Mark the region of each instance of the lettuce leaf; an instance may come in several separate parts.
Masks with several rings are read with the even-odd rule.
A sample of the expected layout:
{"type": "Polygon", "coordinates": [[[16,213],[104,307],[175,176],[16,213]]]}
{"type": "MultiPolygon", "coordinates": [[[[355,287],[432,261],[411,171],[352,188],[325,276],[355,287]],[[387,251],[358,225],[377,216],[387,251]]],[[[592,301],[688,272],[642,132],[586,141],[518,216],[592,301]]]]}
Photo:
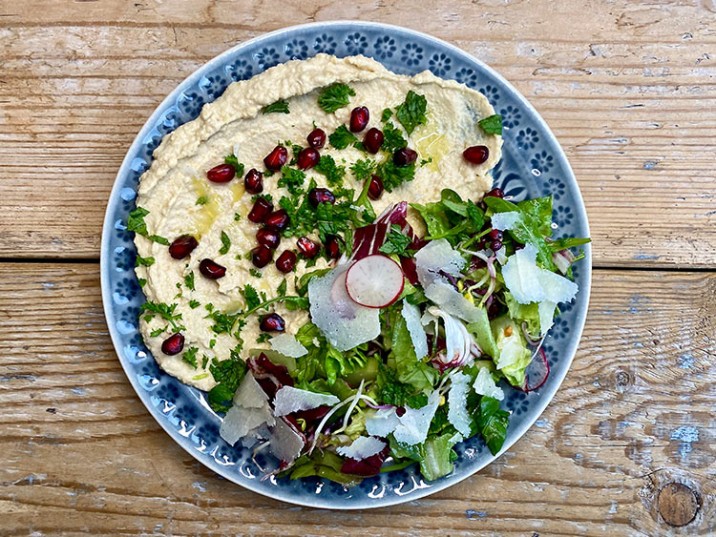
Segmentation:
{"type": "Polygon", "coordinates": [[[501,409],[499,401],[493,398],[484,396],[480,402],[480,411],[477,420],[478,426],[483,437],[490,451],[493,455],[497,454],[503,446],[506,436],[510,412],[501,409]]]}

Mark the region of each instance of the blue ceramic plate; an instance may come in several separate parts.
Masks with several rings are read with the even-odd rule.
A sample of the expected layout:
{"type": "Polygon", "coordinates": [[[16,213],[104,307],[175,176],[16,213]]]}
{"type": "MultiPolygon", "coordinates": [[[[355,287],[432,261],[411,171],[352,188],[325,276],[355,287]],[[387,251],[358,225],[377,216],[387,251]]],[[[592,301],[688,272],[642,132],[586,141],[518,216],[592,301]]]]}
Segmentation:
{"type": "MultiPolygon", "coordinates": [[[[477,437],[456,446],[459,458],[452,474],[432,483],[425,482],[415,467],[365,480],[361,485],[350,489],[315,478],[296,481],[265,479],[247,449],[232,448],[219,437],[219,418],[208,408],[202,392],[182,384],[161,371],[145,347],[138,329],[138,312],[144,298],[134,273],[135,251],[132,234],[125,229],[128,213],[134,208],[139,176],[150,167],[153,152],[165,135],[197,117],[203,104],[215,100],[231,82],[246,79],[289,59],[304,59],[321,52],[342,56],[361,54],[374,58],[396,73],[415,74],[426,69],[443,78],[455,79],[484,93],[505,121],[503,157],[494,174],[496,185],[504,189],[509,199],[518,200],[550,194],[554,196],[555,237],[590,235],[584,205],[576,182],[565,155],[544,121],[524,98],[496,72],[458,48],[430,36],[397,27],[365,22],[334,22],[293,27],[267,34],[239,45],[207,63],[181,83],[159,106],[136,137],[119,171],[107,208],[102,237],[101,276],[104,308],[113,343],[130,382],[146,407],[171,438],[198,460],[228,480],[261,494],[295,504],[341,509],[364,509],[406,502],[442,490],[470,476],[496,459],[477,437]]],[[[587,312],[590,284],[591,258],[588,246],[585,259],[576,265],[575,276],[581,290],[573,303],[566,306],[548,336],[544,346],[553,372],[541,390],[528,394],[509,389],[503,405],[513,412],[503,452],[518,440],[541,414],[563,380],[577,348],[587,312]]],[[[271,468],[275,461],[258,460],[271,468]]]]}

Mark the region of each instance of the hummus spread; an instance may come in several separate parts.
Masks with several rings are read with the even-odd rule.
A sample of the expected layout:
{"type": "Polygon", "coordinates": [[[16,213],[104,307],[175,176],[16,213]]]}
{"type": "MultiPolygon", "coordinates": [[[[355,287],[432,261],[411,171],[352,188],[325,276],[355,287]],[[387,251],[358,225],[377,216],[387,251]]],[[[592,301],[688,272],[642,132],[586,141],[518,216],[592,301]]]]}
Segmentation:
{"type": "MultiPolygon", "coordinates": [[[[441,79],[426,71],[412,77],[394,74],[375,61],[360,55],[341,59],[322,54],[308,60],[286,62],[246,81],[231,84],[219,99],[203,107],[200,117],[170,133],[156,150],[151,168],[142,175],[136,204],[145,210],[146,233],[135,238],[140,262],[136,270],[148,302],[166,306],[164,315],[141,313],[140,329],[146,343],[162,369],[186,383],[206,391],[217,385],[209,369],[212,360],[228,360],[233,350],[270,347],[261,337],[258,314],[250,315],[227,331],[216,330],[214,311],[229,314],[246,309],[245,286],[249,283],[264,300],[275,298],[283,281],[286,295],[296,295],[295,284],[304,273],[331,265],[322,255],[312,266],[300,259],[293,273],[284,274],[272,263],[258,270],[247,255],[256,245],[257,225],[246,218],[254,203],[253,196],[245,192],[243,175],[223,184],[207,181],[206,173],[231,154],[248,169],[255,168],[266,173],[263,160],[277,144],[289,142],[306,147],[306,135],[318,126],[329,135],[348,123],[353,107],[366,106],[372,115],[367,127],[381,127],[381,111],[401,106],[410,90],[427,98],[426,121],[408,134],[398,121],[392,121],[418,155],[414,177],[372,202],[376,215],[399,200],[423,204],[439,199],[441,189],[451,188],[465,198],[478,199],[491,187],[490,169],[500,160],[502,139],[497,135],[487,135],[477,122],[496,113],[483,95],[456,82],[441,79]],[[354,92],[349,104],[329,114],[317,104],[321,89],[336,83],[347,84],[354,92]],[[188,233],[199,241],[190,256],[180,260],[170,257],[166,243],[188,233]],[[490,150],[486,162],[476,165],[466,161],[462,154],[467,146],[484,145],[490,150]],[[182,354],[168,355],[162,352],[162,342],[179,330],[185,338],[182,354]],[[209,258],[227,269],[220,279],[208,279],[199,272],[199,262],[209,258]],[[263,108],[279,101],[287,101],[290,113],[263,113],[263,108]]],[[[338,150],[328,143],[319,151],[347,169],[343,186],[360,193],[364,185],[351,174],[350,164],[369,157],[379,163],[391,157],[386,153],[371,155],[353,145],[338,150]]],[[[270,308],[284,318],[288,334],[293,334],[309,319],[307,310],[289,311],[280,301],[270,308]]],[[[288,190],[278,186],[281,171],[264,177],[263,195],[270,194],[275,207],[288,190]]],[[[305,181],[315,180],[318,187],[328,187],[325,175],[308,168],[305,181]]],[[[296,249],[296,238],[283,238],[273,259],[286,249],[296,249]]],[[[360,141],[365,131],[356,134],[360,141]]]]}

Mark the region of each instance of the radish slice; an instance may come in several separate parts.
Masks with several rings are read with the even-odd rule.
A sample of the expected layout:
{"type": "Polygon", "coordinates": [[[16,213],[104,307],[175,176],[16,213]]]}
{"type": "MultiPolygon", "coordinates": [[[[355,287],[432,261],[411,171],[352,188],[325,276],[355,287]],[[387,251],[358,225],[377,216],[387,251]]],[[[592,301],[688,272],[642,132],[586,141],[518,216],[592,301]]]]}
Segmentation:
{"type": "Polygon", "coordinates": [[[356,261],[348,270],[346,274],[346,290],[351,299],[360,305],[373,308],[379,308],[386,307],[394,303],[399,297],[403,290],[404,284],[404,278],[402,270],[396,262],[384,255],[371,255],[356,261]]]}
{"type": "Polygon", "coordinates": [[[547,380],[550,372],[550,367],[544,349],[541,347],[526,370],[525,384],[521,389],[526,393],[528,393],[536,390],[543,386],[547,380]]]}

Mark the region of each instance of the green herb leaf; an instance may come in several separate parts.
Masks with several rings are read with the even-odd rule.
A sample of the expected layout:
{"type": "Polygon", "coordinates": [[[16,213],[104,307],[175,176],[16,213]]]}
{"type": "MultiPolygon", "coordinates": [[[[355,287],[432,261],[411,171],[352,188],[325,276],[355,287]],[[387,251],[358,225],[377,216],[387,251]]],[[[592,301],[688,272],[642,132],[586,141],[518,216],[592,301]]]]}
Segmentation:
{"type": "Polygon", "coordinates": [[[508,426],[509,412],[500,409],[499,401],[490,397],[483,396],[480,401],[480,412],[477,418],[478,427],[488,447],[493,455],[498,453],[504,443],[508,426]]]}
{"type": "Polygon", "coordinates": [[[213,359],[209,369],[214,379],[218,384],[208,392],[208,401],[212,409],[218,412],[226,412],[232,405],[233,396],[246,373],[247,369],[246,363],[238,356],[240,349],[234,349],[231,359],[219,361],[215,358],[213,359]]]}
{"type": "Polygon", "coordinates": [[[384,244],[379,249],[380,252],[388,255],[395,254],[401,256],[406,256],[406,248],[411,244],[411,239],[401,232],[401,226],[393,225],[385,240],[384,244]]]}
{"type": "Polygon", "coordinates": [[[381,149],[387,152],[392,153],[397,150],[407,147],[407,142],[400,130],[390,122],[386,122],[383,129],[384,139],[381,149]]]}
{"type": "Polygon", "coordinates": [[[283,297],[286,295],[287,287],[287,280],[283,279],[279,285],[277,289],[277,294],[279,297],[283,297]]]}
{"type": "Polygon", "coordinates": [[[144,320],[149,321],[157,315],[164,320],[170,323],[175,330],[179,329],[178,321],[182,319],[182,313],[176,313],[177,304],[175,303],[169,305],[165,303],[157,303],[149,301],[143,304],[140,308],[140,313],[144,315],[144,320]]]}
{"type": "Polygon", "coordinates": [[[158,328],[150,332],[150,337],[156,337],[166,331],[167,327],[162,327],[164,328],[158,328]]]}
{"type": "Polygon", "coordinates": [[[329,155],[325,155],[320,157],[319,163],[313,168],[318,172],[325,176],[329,186],[338,186],[342,184],[346,171],[344,166],[338,166],[333,158],[329,155]]]}
{"type": "Polygon", "coordinates": [[[549,248],[554,252],[562,251],[566,249],[584,245],[591,242],[591,239],[587,238],[570,238],[562,238],[548,243],[549,248]]]}
{"type": "Polygon", "coordinates": [[[139,255],[136,256],[135,266],[144,266],[148,267],[153,265],[155,262],[155,258],[153,257],[146,257],[146,258],[139,255]]]}
{"type": "Polygon", "coordinates": [[[127,231],[132,231],[140,235],[145,236],[148,234],[146,224],[144,220],[145,216],[149,214],[149,211],[141,207],[137,207],[137,208],[130,212],[128,216],[127,227],[127,231]]]}
{"type": "Polygon", "coordinates": [[[424,124],[427,120],[426,115],[427,105],[427,101],[425,97],[410,90],[407,95],[405,101],[396,108],[396,116],[398,120],[405,129],[409,136],[418,125],[424,124]]]}
{"type": "Polygon", "coordinates": [[[194,275],[193,271],[185,275],[184,279],[184,283],[187,288],[192,291],[196,290],[195,289],[195,282],[194,275]]]}
{"type": "Polygon", "coordinates": [[[165,238],[157,235],[152,235],[148,237],[148,238],[154,242],[160,244],[168,246],[170,244],[168,240],[168,239],[165,238]]]}
{"type": "Polygon", "coordinates": [[[350,168],[355,177],[356,181],[361,182],[367,179],[372,175],[375,170],[377,166],[377,162],[371,159],[361,159],[352,164],[350,168]]]}
{"type": "Polygon", "coordinates": [[[226,231],[222,231],[220,237],[222,245],[222,246],[219,251],[220,256],[228,253],[231,246],[231,240],[229,236],[224,232],[226,231]]]}
{"type": "Polygon", "coordinates": [[[227,333],[231,333],[239,315],[237,314],[227,314],[217,310],[213,310],[208,317],[215,323],[211,327],[212,331],[217,334],[227,333]]]}
{"type": "Polygon", "coordinates": [[[402,184],[413,180],[415,175],[415,165],[414,163],[407,166],[396,166],[391,158],[379,165],[376,174],[382,179],[385,190],[391,192],[402,184]]]}
{"type": "Polygon", "coordinates": [[[350,97],[355,96],[355,91],[348,85],[341,83],[335,83],[323,89],[319,92],[318,103],[319,107],[327,113],[332,113],[339,109],[348,105],[350,101],[350,97]]]}
{"type": "Polygon", "coordinates": [[[196,369],[198,364],[197,363],[197,356],[198,348],[193,346],[184,351],[182,356],[182,360],[196,369]]]}
{"type": "Polygon", "coordinates": [[[203,195],[196,199],[195,205],[202,206],[208,203],[208,196],[204,195],[203,195]]]}
{"type": "Polygon", "coordinates": [[[306,176],[304,172],[298,169],[285,166],[281,170],[282,176],[276,184],[280,187],[284,187],[292,194],[296,195],[302,192],[302,187],[305,181],[306,176]]]}
{"type": "Polygon", "coordinates": [[[335,132],[328,136],[330,145],[336,149],[342,150],[358,141],[357,137],[344,125],[340,125],[335,132]]]}
{"type": "Polygon", "coordinates": [[[233,166],[235,170],[237,176],[243,176],[245,168],[244,164],[239,162],[237,156],[233,154],[225,156],[224,163],[233,166]]]}
{"type": "Polygon", "coordinates": [[[249,284],[246,284],[244,288],[241,292],[246,302],[246,310],[252,310],[259,306],[262,302],[255,288],[249,284]]]}
{"type": "Polygon", "coordinates": [[[147,281],[147,280],[143,278],[139,278],[138,281],[138,283],[140,287],[144,287],[146,285],[147,281]]]}
{"type": "Polygon", "coordinates": [[[392,117],[393,113],[391,109],[389,108],[385,108],[382,112],[381,117],[381,121],[385,123],[386,122],[392,117]]]}
{"type": "Polygon", "coordinates": [[[191,309],[195,309],[197,308],[201,305],[199,301],[194,299],[193,299],[189,301],[189,305],[191,309]]]}
{"type": "Polygon", "coordinates": [[[260,278],[262,277],[262,273],[258,270],[252,267],[249,270],[250,275],[251,275],[256,278],[260,278]]]}
{"type": "Polygon", "coordinates": [[[477,123],[480,127],[486,134],[491,135],[501,135],[503,126],[502,125],[502,115],[496,114],[482,119],[477,123]]]}
{"type": "Polygon", "coordinates": [[[288,114],[290,113],[288,101],[282,99],[263,107],[260,111],[264,114],[275,113],[279,113],[288,114]]]}

